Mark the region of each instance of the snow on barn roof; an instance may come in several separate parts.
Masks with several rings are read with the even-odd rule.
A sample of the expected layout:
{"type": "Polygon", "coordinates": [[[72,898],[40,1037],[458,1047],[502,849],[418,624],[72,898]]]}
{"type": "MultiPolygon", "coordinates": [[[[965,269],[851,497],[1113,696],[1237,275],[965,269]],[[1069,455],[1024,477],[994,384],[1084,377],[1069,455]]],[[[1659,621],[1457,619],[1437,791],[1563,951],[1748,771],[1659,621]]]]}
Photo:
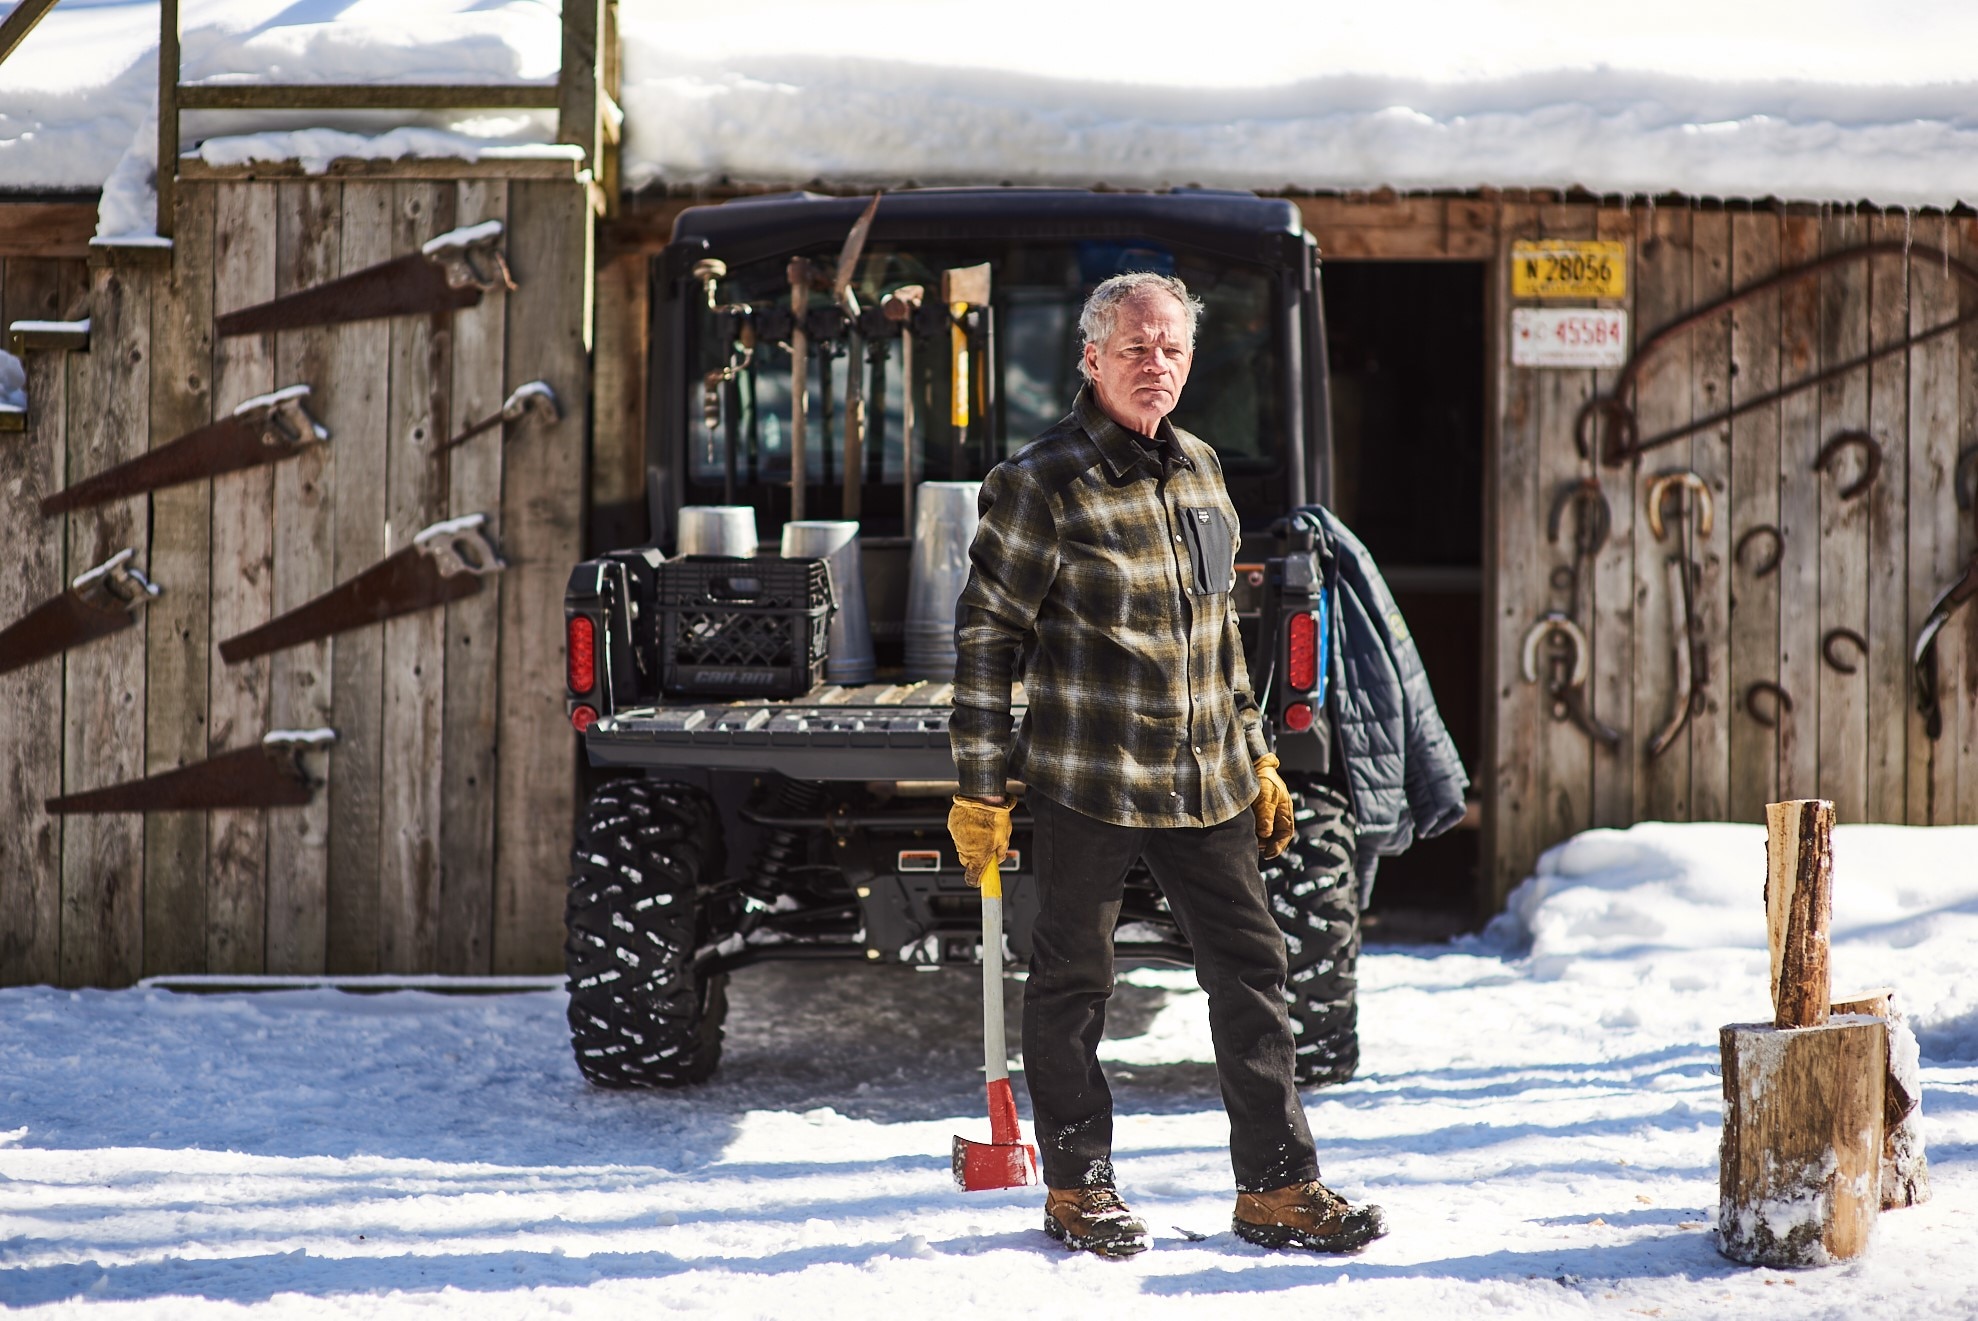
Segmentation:
{"type": "MultiPolygon", "coordinates": [[[[1672,0],[1632,7],[1507,0],[1350,6],[1326,0],[1116,7],[1013,0],[988,8],[952,0],[873,0],[844,4],[765,0],[741,8],[659,0],[622,0],[626,181],[633,187],[733,182],[874,184],[993,182],[1329,189],[1465,190],[1485,186],[1938,206],[1978,200],[1978,85],[1965,58],[1978,43],[1978,6],[1901,0],[1867,10],[1852,0],[1672,0]]],[[[556,76],[559,8],[543,0],[184,0],[185,81],[544,82],[556,76]]],[[[98,188],[122,169],[105,211],[121,209],[149,170],[157,20],[156,0],[63,0],[0,71],[0,189],[98,188]]],[[[185,140],[213,162],[275,157],[319,162],[335,155],[466,155],[548,141],[554,134],[548,113],[338,114],[188,115],[185,140]]],[[[139,227],[136,217],[105,215],[104,233],[139,227]]]]}

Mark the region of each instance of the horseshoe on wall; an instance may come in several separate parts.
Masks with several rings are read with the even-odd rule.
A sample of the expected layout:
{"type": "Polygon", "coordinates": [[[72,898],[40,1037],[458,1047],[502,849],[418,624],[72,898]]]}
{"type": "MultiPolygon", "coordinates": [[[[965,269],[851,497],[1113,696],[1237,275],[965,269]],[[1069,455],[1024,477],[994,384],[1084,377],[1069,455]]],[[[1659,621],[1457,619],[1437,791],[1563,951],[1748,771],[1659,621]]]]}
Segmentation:
{"type": "Polygon", "coordinates": [[[1781,685],[1768,680],[1761,680],[1753,683],[1747,688],[1744,698],[1744,706],[1747,713],[1754,721],[1768,728],[1777,728],[1779,721],[1779,712],[1791,713],[1795,706],[1790,695],[1781,685]],[[1756,704],[1754,699],[1767,692],[1775,698],[1775,709],[1768,717],[1756,704]]]}
{"type": "Polygon", "coordinates": [[[1863,451],[1864,469],[1859,477],[1839,492],[1841,500],[1851,500],[1867,491],[1875,483],[1881,468],[1883,453],[1881,444],[1868,432],[1857,429],[1840,431],[1825,443],[1813,465],[1813,472],[1826,472],[1843,449],[1851,447],[1859,448],[1863,451]]]}
{"type": "Polygon", "coordinates": [[[1835,655],[1835,644],[1844,641],[1851,642],[1865,659],[1868,649],[1867,641],[1860,633],[1850,628],[1838,627],[1827,632],[1822,639],[1822,654],[1828,665],[1841,674],[1851,675],[1858,672],[1858,666],[1845,662],[1835,655]]]}
{"type": "Polygon", "coordinates": [[[1659,476],[1650,483],[1647,493],[1647,510],[1650,529],[1655,539],[1662,540],[1665,531],[1664,508],[1667,493],[1672,489],[1693,493],[1696,518],[1696,529],[1699,535],[1708,536],[1712,530],[1714,517],[1712,496],[1708,485],[1702,477],[1692,471],[1678,471],[1659,476]]]}
{"type": "Polygon", "coordinates": [[[1783,551],[1783,534],[1774,524],[1761,524],[1750,528],[1740,536],[1735,546],[1733,559],[1741,564],[1744,550],[1749,543],[1762,536],[1770,538],[1771,544],[1769,552],[1751,571],[1753,578],[1762,578],[1776,571],[1781,563],[1783,551]]]}

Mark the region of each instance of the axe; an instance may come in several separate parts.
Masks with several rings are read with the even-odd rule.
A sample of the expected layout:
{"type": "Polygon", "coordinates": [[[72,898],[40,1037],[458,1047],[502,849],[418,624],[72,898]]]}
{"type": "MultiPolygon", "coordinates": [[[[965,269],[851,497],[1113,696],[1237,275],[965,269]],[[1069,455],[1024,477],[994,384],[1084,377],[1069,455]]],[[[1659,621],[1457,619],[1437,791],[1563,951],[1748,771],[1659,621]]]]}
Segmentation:
{"type": "Polygon", "coordinates": [[[852,286],[858,265],[882,195],[876,192],[849,232],[838,258],[833,289],[834,301],[845,315],[847,327],[847,370],[843,479],[841,518],[858,520],[862,508],[864,417],[861,369],[864,345],[860,325],[860,305],[852,286]]]}
{"type": "Polygon", "coordinates": [[[419,251],[333,279],[322,284],[220,316],[215,321],[216,335],[225,337],[343,323],[404,314],[449,312],[478,305],[485,293],[499,286],[512,291],[516,286],[499,246],[504,231],[501,221],[491,220],[445,232],[426,242],[419,251]]]}
{"type": "Polygon", "coordinates": [[[916,387],[913,365],[915,336],[913,322],[925,298],[924,286],[906,285],[892,291],[881,301],[881,310],[888,319],[900,324],[903,356],[902,479],[904,533],[911,538],[914,532],[914,507],[916,478],[915,409],[916,387]]]}

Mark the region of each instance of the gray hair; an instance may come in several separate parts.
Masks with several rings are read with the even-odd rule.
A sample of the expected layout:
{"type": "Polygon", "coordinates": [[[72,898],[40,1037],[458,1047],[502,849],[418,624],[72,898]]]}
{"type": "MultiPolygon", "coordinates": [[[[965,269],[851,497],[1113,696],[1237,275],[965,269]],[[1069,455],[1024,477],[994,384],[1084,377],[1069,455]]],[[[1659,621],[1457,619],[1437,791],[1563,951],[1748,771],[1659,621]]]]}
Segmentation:
{"type": "Polygon", "coordinates": [[[1110,277],[1099,284],[1085,302],[1079,316],[1078,325],[1081,341],[1078,361],[1080,373],[1090,380],[1090,374],[1085,362],[1084,347],[1088,345],[1104,345],[1116,329],[1120,307],[1150,292],[1161,291],[1174,298],[1181,305],[1189,345],[1192,350],[1203,303],[1190,294],[1184,282],[1178,278],[1151,272],[1131,272],[1110,277]]]}

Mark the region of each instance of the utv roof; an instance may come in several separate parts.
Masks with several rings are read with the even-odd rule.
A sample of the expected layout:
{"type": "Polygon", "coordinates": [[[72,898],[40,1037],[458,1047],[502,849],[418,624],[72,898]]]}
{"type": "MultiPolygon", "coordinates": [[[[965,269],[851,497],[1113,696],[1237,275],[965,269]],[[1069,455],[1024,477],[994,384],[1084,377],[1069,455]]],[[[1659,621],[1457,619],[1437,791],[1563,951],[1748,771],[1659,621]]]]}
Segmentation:
{"type": "MultiPolygon", "coordinates": [[[[1127,193],[1028,187],[918,189],[884,194],[876,213],[870,240],[883,244],[1019,239],[1038,240],[1137,239],[1184,247],[1237,260],[1274,264],[1297,260],[1305,244],[1300,213],[1291,201],[1235,191],[1181,190],[1165,193],[1127,193]]],[[[813,249],[836,251],[869,199],[799,192],[742,199],[684,210],[675,220],[674,244],[736,262],[813,249]]]]}

